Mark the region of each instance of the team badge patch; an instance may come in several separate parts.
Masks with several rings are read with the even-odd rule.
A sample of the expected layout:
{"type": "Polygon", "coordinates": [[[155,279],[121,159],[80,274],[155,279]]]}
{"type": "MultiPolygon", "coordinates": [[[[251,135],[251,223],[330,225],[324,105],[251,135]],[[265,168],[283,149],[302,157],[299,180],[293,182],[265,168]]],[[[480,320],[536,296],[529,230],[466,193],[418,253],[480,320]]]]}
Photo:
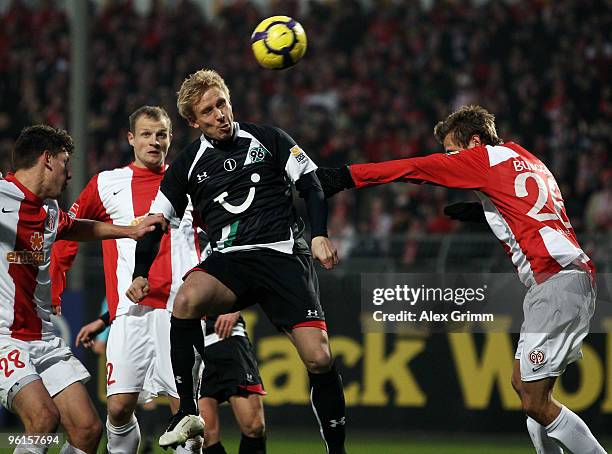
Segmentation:
{"type": "Polygon", "coordinates": [[[537,366],[545,363],[546,359],[545,353],[542,350],[538,349],[534,349],[529,352],[528,356],[529,360],[533,365],[537,366]]]}
{"type": "Polygon", "coordinates": [[[253,163],[255,163],[263,161],[267,150],[261,146],[257,146],[252,148],[248,151],[250,160],[253,163]]]}
{"type": "Polygon", "coordinates": [[[262,162],[265,160],[266,154],[272,156],[270,152],[260,143],[252,139],[249,150],[248,150],[244,164],[244,166],[251,164],[262,162]]]}

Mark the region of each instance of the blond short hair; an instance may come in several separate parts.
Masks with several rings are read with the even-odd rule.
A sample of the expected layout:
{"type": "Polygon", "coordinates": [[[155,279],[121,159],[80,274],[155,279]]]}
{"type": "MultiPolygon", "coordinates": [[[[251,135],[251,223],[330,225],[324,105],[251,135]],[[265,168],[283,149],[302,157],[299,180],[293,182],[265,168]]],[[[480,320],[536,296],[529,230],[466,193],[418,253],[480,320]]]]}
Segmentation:
{"type": "Polygon", "coordinates": [[[188,121],[193,121],[195,118],[193,107],[201,98],[206,91],[212,87],[216,87],[225,93],[229,101],[230,94],[228,88],[223,79],[215,70],[207,69],[202,69],[186,77],[177,93],[177,107],[180,115],[188,121]]]}

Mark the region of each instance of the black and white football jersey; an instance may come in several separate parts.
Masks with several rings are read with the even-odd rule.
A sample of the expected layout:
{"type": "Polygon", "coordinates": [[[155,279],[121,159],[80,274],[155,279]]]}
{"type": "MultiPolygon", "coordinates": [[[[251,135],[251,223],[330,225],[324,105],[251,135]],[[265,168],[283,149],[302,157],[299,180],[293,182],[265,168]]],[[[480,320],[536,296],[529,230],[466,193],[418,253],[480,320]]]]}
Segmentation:
{"type": "Polygon", "coordinates": [[[194,207],[194,218],[207,233],[213,250],[224,253],[240,250],[266,248],[293,254],[297,235],[304,230],[294,210],[291,187],[301,176],[316,170],[317,166],[287,133],[276,127],[235,122],[233,138],[223,142],[210,141],[204,135],[181,151],[166,171],[156,198],[151,208],[151,213],[162,213],[173,226],[180,222],[190,197],[194,207]]]}

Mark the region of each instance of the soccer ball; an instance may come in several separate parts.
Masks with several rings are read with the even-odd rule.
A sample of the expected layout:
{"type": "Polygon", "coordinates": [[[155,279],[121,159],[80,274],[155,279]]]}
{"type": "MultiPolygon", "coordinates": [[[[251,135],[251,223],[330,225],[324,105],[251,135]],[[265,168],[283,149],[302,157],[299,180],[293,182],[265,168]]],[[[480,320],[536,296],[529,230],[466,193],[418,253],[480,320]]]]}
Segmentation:
{"type": "Polygon", "coordinates": [[[268,69],[284,69],[293,66],[302,58],[306,51],[307,45],[307,38],[303,27],[295,20],[287,16],[272,16],[262,21],[255,29],[251,37],[251,43],[253,52],[255,57],[261,66],[268,69]]]}

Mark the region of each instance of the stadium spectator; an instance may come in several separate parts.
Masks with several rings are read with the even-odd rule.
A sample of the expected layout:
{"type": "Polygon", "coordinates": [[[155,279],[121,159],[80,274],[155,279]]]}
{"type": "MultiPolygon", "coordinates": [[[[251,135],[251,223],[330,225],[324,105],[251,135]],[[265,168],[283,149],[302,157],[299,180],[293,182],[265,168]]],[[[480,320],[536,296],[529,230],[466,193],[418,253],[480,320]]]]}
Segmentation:
{"type": "MultiPolygon", "coordinates": [[[[287,130],[323,166],[336,166],[344,162],[367,162],[405,157],[433,147],[429,125],[467,95],[486,103],[486,108],[497,113],[498,125],[529,149],[538,149],[567,195],[568,213],[578,233],[586,230],[585,207],[570,200],[570,193],[588,201],[607,164],[612,133],[612,90],[608,84],[612,62],[612,42],[607,32],[612,26],[609,4],[604,0],[543,2],[389,2],[369,7],[355,1],[312,2],[299,18],[308,33],[309,51],[298,67],[280,73],[260,70],[251,55],[247,38],[263,12],[250,2],[221,7],[216,17],[205,17],[196,3],[186,0],[178,2],[154,2],[150,12],[142,16],[129,1],[102,2],[92,20],[91,49],[90,143],[87,157],[90,175],[131,162],[131,148],[122,145],[127,129],[120,120],[142,104],[172,105],[173,92],[186,74],[200,67],[202,61],[214,62],[227,77],[234,93],[235,109],[248,122],[265,118],[287,130]],[[315,95],[333,95],[334,117],[322,104],[306,105],[315,95]],[[317,81],[323,71],[326,83],[323,89],[317,81]],[[464,68],[458,76],[448,67],[464,68]],[[192,31],[202,38],[194,41],[192,31]]],[[[0,168],[9,170],[8,150],[24,124],[48,120],[65,128],[69,103],[58,103],[57,93],[68,93],[69,43],[68,19],[54,2],[45,2],[45,8],[35,8],[14,0],[0,20],[0,81],[0,168]]],[[[404,205],[398,196],[389,192],[386,202],[387,214],[405,205],[413,216],[433,216],[418,209],[419,204],[404,205]]],[[[176,126],[173,140],[181,148],[193,139],[173,110],[169,113],[176,126]]],[[[364,212],[348,218],[354,229],[368,216],[364,212]]],[[[295,11],[296,4],[278,3],[278,13],[295,11]]],[[[425,233],[440,226],[425,218],[425,233]]],[[[367,202],[367,195],[355,194],[357,207],[367,202]]],[[[427,191],[418,191],[415,202],[427,197],[427,191]]]]}

